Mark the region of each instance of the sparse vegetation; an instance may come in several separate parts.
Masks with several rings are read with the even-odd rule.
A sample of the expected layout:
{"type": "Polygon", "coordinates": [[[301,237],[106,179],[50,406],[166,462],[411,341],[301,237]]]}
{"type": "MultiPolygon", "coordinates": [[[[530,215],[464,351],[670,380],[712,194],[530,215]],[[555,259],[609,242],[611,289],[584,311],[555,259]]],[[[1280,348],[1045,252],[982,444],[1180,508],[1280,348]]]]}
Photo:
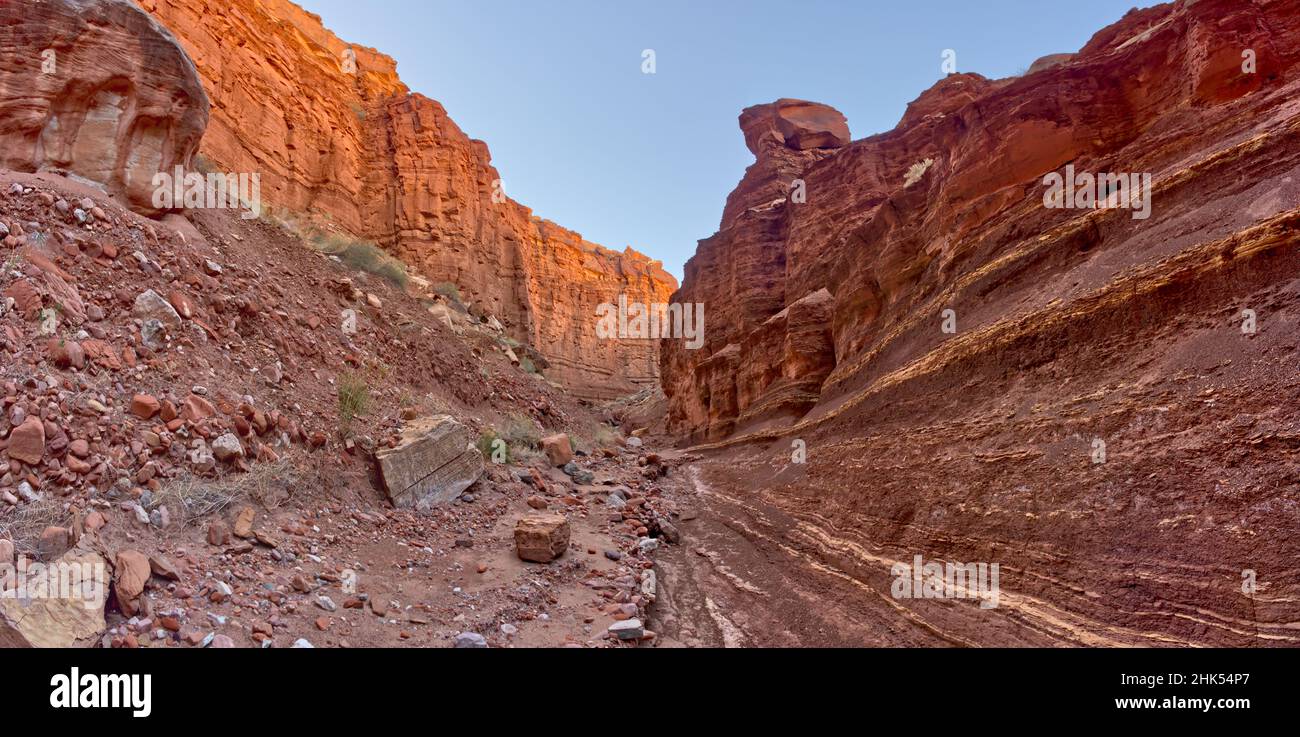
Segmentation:
{"type": "Polygon", "coordinates": [[[400,261],[390,256],[372,242],[357,240],[338,234],[329,234],[317,232],[311,236],[310,241],[321,252],[338,257],[343,262],[353,268],[380,276],[396,286],[405,289],[409,280],[405,265],[400,261]]]}
{"type": "Polygon", "coordinates": [[[579,436],[569,433],[568,437],[571,449],[576,452],[581,451],[588,454],[591,450],[586,441],[579,436]]]}
{"type": "Polygon", "coordinates": [[[18,553],[29,556],[36,554],[36,543],[43,530],[50,526],[65,524],[67,515],[61,502],[46,495],[36,501],[23,503],[0,516],[0,538],[8,539],[13,542],[18,553]]]}
{"type": "Polygon", "coordinates": [[[927,158],[912,165],[907,172],[905,177],[904,188],[909,187],[920,180],[928,169],[935,161],[931,158],[927,158]]]}
{"type": "Polygon", "coordinates": [[[594,441],[597,447],[617,447],[621,445],[622,440],[621,435],[618,431],[606,424],[601,424],[596,429],[594,441]]]}
{"type": "Polygon", "coordinates": [[[504,442],[506,455],[505,462],[510,463],[535,457],[540,453],[541,437],[540,431],[533,421],[523,416],[515,416],[507,420],[500,429],[490,428],[483,431],[475,445],[489,462],[491,460],[495,441],[500,440],[504,442]]]}
{"type": "Polygon", "coordinates": [[[340,431],[343,437],[350,435],[353,424],[358,417],[364,414],[369,404],[370,396],[368,386],[364,379],[354,374],[349,373],[339,377],[337,389],[340,419],[340,431]]]}
{"type": "Polygon", "coordinates": [[[212,161],[202,154],[196,154],[192,160],[192,166],[196,171],[205,175],[215,173],[219,170],[212,161]]]}
{"type": "Polygon", "coordinates": [[[476,446],[486,461],[493,462],[493,456],[498,447],[497,442],[500,441],[504,444],[504,463],[511,463],[513,459],[512,451],[508,443],[493,429],[487,429],[481,434],[476,446]]]}
{"type": "Polygon", "coordinates": [[[519,365],[521,369],[530,374],[537,374],[538,372],[534,363],[528,356],[523,356],[519,357],[520,363],[519,365]]]}
{"type": "Polygon", "coordinates": [[[234,474],[218,479],[211,479],[188,474],[167,483],[154,497],[148,509],[153,510],[165,505],[174,522],[183,526],[193,524],[213,514],[219,514],[237,501],[251,499],[267,509],[274,509],[290,498],[292,490],[301,486],[299,474],[288,462],[282,460],[274,463],[260,463],[252,466],[247,473],[234,474]]]}
{"type": "Polygon", "coordinates": [[[435,292],[455,302],[463,304],[463,301],[458,286],[449,282],[444,282],[437,284],[434,288],[435,292]]]}

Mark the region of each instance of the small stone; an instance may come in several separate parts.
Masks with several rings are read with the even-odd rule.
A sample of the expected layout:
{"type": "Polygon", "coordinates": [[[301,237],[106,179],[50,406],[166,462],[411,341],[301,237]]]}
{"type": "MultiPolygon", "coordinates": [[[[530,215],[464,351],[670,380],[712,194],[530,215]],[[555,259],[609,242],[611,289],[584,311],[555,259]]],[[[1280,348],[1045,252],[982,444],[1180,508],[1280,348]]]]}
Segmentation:
{"type": "Polygon", "coordinates": [[[161,411],[161,404],[158,399],[152,396],[143,394],[136,394],[131,401],[130,409],[131,413],[142,419],[148,420],[161,411]]]}
{"type": "Polygon", "coordinates": [[[71,545],[70,531],[66,528],[54,526],[48,526],[42,533],[37,544],[38,556],[44,561],[52,561],[68,550],[71,545]]]}
{"type": "Polygon", "coordinates": [[[228,526],[223,521],[217,520],[209,524],[207,535],[208,543],[214,546],[223,546],[229,543],[230,539],[230,531],[228,526]]]}
{"type": "Polygon", "coordinates": [[[153,575],[172,581],[179,581],[181,578],[180,569],[169,559],[160,555],[154,555],[149,558],[149,564],[153,575]]]}
{"type": "Polygon", "coordinates": [[[568,436],[564,434],[558,434],[542,438],[541,442],[543,451],[552,465],[558,467],[564,466],[572,460],[573,452],[568,436]]]}
{"type": "Polygon", "coordinates": [[[122,550],[117,553],[114,570],[113,583],[115,595],[125,615],[134,616],[140,609],[140,598],[151,574],[151,568],[148,557],[138,551],[130,550],[122,550]]]}
{"type": "Polygon", "coordinates": [[[608,627],[608,632],[620,640],[626,641],[631,640],[638,640],[645,635],[644,625],[639,618],[632,618],[616,622],[608,627]]]}
{"type": "Polygon", "coordinates": [[[212,452],[216,459],[225,462],[244,457],[244,451],[242,445],[237,436],[231,433],[225,433],[213,441],[211,446],[212,452]]]}
{"type": "Polygon", "coordinates": [[[9,439],[8,452],[9,457],[31,465],[41,464],[45,451],[46,435],[43,423],[36,417],[29,417],[11,431],[9,439]]]}
{"type": "Polygon", "coordinates": [[[469,632],[462,632],[455,637],[455,648],[473,648],[475,649],[488,648],[488,644],[485,638],[480,634],[469,632]]]}
{"type": "Polygon", "coordinates": [[[255,512],[252,507],[244,506],[236,514],[233,529],[233,534],[237,537],[244,539],[249,539],[253,537],[253,524],[255,517],[255,512]]]}
{"type": "Polygon", "coordinates": [[[658,524],[662,537],[674,545],[680,544],[681,538],[680,531],[673,525],[666,520],[660,519],[658,524]]]}

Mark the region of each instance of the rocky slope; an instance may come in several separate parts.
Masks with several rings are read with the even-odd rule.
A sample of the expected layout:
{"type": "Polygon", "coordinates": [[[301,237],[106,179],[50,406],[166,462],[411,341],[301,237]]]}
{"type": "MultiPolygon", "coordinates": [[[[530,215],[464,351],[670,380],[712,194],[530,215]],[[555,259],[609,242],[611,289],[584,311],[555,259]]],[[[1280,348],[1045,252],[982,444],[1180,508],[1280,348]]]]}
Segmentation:
{"type": "MultiPolygon", "coordinates": [[[[1300,415],[1294,404],[1300,246],[1300,13],[1293,2],[1200,0],[1133,11],[1073,55],[1056,55],[1020,79],[991,80],[972,74],[950,75],[916,100],[895,130],[849,143],[829,108],[811,117],[818,145],[808,149],[787,132],[752,136],[753,120],[781,120],[790,100],[746,111],[740,121],[757,160],[728,202],[720,233],[701,243],[677,299],[706,303],[707,347],[695,353],[665,341],[662,372],[671,429],[698,443],[695,472],[708,526],[741,534],[710,568],[771,579],[728,594],[733,612],[763,610],[729,632],[734,641],[784,644],[825,642],[829,631],[845,644],[1295,644],[1295,581],[1300,415]],[[987,612],[966,602],[897,600],[890,595],[891,565],[919,554],[930,560],[1002,562],[1003,605],[987,612]],[[1050,209],[1044,206],[1045,176],[1071,165],[1078,172],[1150,173],[1154,182],[1149,219],[1122,208],[1050,209]],[[806,185],[806,204],[789,199],[794,179],[806,185]],[[847,596],[858,615],[835,616],[847,596]]],[[[678,560],[678,575],[709,565],[678,560]]]]}
{"type": "Polygon", "coordinates": [[[323,27],[320,19],[286,0],[187,1],[144,0],[139,4],[173,32],[196,63],[212,103],[212,119],[200,151],[220,171],[261,172],[264,199],[286,218],[303,219],[377,242],[433,282],[453,284],[478,313],[497,317],[513,337],[538,349],[551,365],[546,374],[591,399],[628,395],[658,379],[658,346],[652,341],[603,341],[596,337],[596,305],[616,302],[621,293],[633,302],[665,302],[677,284],[657,263],[629,248],[620,253],[589,242],[576,233],[532,215],[530,210],[508,198],[484,142],[466,137],[438,102],[410,92],[399,80],[394,60],[373,50],[347,44],[323,27]]]}
{"type": "Polygon", "coordinates": [[[445,322],[429,317],[432,294],[413,294],[306,247],[291,230],[229,212],[201,211],[156,221],[132,212],[97,189],[58,175],[0,172],[0,405],[0,647],[94,645],[109,647],[287,647],[301,640],[316,646],[445,646],[469,644],[597,647],[654,640],[642,624],[654,595],[652,556],[675,511],[665,467],[638,439],[626,438],[572,395],[511,363],[503,333],[453,310],[445,322]],[[407,451],[406,439],[428,418],[455,417],[462,438],[449,455],[411,453],[401,464],[424,484],[441,483],[442,460],[473,456],[474,473],[419,510],[407,509],[382,460],[407,451]],[[69,597],[25,597],[14,576],[14,560],[87,562],[111,596],[95,605],[69,597]],[[516,555],[515,526],[540,514],[563,515],[568,536],[548,538],[556,560],[526,563],[516,555]],[[554,435],[577,447],[557,464],[539,452],[541,437],[554,435]],[[620,622],[635,625],[625,642],[607,631],[620,622]],[[69,204],[100,214],[80,223],[69,204]]]}

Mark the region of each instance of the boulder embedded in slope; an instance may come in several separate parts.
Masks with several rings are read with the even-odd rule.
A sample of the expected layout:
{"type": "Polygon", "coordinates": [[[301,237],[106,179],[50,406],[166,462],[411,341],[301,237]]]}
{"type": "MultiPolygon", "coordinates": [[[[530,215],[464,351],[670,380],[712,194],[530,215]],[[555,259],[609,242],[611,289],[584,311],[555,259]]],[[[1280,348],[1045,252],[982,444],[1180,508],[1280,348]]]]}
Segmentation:
{"type": "Polygon", "coordinates": [[[62,648],[92,646],[106,627],[105,607],[109,586],[109,568],[105,559],[98,553],[80,548],[73,548],[41,572],[29,571],[23,580],[24,596],[0,596],[0,648],[17,647],[62,648]]]}
{"type": "Polygon", "coordinates": [[[387,494],[394,505],[400,508],[421,508],[453,500],[477,481],[484,469],[483,455],[473,446],[474,437],[470,429],[445,414],[413,421],[405,430],[401,441],[397,447],[378,451],[376,455],[387,494]]]}

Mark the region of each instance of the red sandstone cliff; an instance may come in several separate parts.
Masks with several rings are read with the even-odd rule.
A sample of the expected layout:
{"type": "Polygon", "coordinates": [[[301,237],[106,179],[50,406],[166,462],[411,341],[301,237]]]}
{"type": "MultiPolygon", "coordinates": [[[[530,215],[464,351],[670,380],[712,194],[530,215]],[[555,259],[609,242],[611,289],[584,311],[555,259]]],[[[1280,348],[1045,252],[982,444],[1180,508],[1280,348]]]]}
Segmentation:
{"type": "MultiPolygon", "coordinates": [[[[1296,406],[1300,275],[1300,4],[1280,1],[1199,0],[1131,12],[1071,57],[1055,57],[1015,80],[953,74],[919,97],[894,130],[845,145],[810,150],[769,135],[726,210],[720,233],[701,242],[677,299],[706,304],[706,346],[695,353],[666,340],[662,372],[671,428],[694,442],[703,510],[747,557],[721,560],[738,574],[770,576],[769,596],[730,605],[781,615],[810,632],[834,632],[849,644],[1295,646],[1300,407],[1296,406]],[[892,564],[920,555],[928,560],[1000,562],[1002,603],[989,612],[954,602],[920,602],[891,596],[892,564]],[[1124,208],[1048,209],[1044,176],[1071,166],[1078,172],[1151,174],[1149,218],[1124,208]],[[795,178],[806,183],[807,203],[778,200],[795,178]]],[[[745,121],[780,116],[785,102],[745,112],[745,121]]],[[[752,639],[781,628],[763,621],[752,639]]]]}
{"type": "Polygon", "coordinates": [[[578,234],[533,216],[529,209],[497,193],[499,179],[485,143],[466,137],[438,102],[410,92],[397,77],[395,61],[371,49],[348,45],[323,27],[318,17],[285,0],[141,0],[140,5],[171,29],[196,63],[212,102],[212,118],[200,151],[223,171],[261,172],[263,198],[276,209],[325,219],[334,226],[378,243],[434,283],[451,282],[477,310],[496,316],[516,338],[537,348],[551,362],[547,375],[592,398],[608,398],[633,392],[658,380],[658,346],[652,341],[607,342],[596,338],[596,306],[626,295],[631,302],[664,302],[677,282],[655,262],[629,248],[620,253],[586,241],[578,234]]]}
{"type": "Polygon", "coordinates": [[[189,164],[209,117],[209,103],[192,64],[170,33],[126,0],[90,0],[78,3],[56,2],[33,4],[5,1],[0,10],[0,167],[25,172],[53,170],[76,175],[123,197],[136,210],[155,214],[153,175],[189,164]]]}
{"type": "MultiPolygon", "coordinates": [[[[670,426],[682,435],[714,439],[770,419],[794,419],[944,339],[934,328],[944,307],[957,310],[964,331],[1004,315],[1014,284],[1055,277],[1070,291],[1096,279],[1060,276],[1102,258],[1110,269],[1136,264],[1168,253],[1152,225],[1182,217],[1179,179],[1196,159],[1251,134],[1262,119],[1286,109],[1285,85],[1294,79],[1298,30],[1293,2],[1182,2],[1134,12],[1098,34],[1076,55],[1049,56],[1024,77],[990,81],[976,74],[950,75],[913,102],[895,130],[849,144],[842,116],[826,106],[787,100],[747,109],[739,122],[757,160],[728,200],[719,233],[700,243],[677,300],[706,303],[706,348],[691,352],[672,340],[663,344],[663,384],[670,398],[670,426]],[[1153,172],[1157,185],[1154,220],[1136,221],[1105,212],[1044,209],[1042,177],[1069,164],[1084,172],[1153,172]],[[804,181],[806,204],[788,201],[793,181],[804,181]],[[899,349],[905,331],[918,333],[919,345],[899,349]],[[1245,49],[1252,50],[1256,71],[1242,72],[1245,49]]],[[[1278,170],[1276,160],[1255,153],[1261,177],[1278,170]]],[[[1238,213],[1235,228],[1254,222],[1238,213]]]]}

